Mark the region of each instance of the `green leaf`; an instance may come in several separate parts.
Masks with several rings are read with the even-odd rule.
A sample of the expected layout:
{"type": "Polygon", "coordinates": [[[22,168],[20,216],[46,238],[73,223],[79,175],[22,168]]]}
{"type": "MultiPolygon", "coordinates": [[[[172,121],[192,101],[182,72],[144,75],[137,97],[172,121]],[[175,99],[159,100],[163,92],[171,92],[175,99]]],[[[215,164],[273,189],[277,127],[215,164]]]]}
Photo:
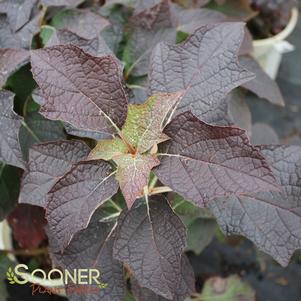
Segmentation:
{"type": "Polygon", "coordinates": [[[99,141],[94,149],[93,149],[89,155],[88,159],[92,160],[101,159],[108,161],[112,159],[117,156],[128,153],[128,148],[124,142],[119,138],[114,138],[116,139],[108,140],[103,140],[99,141]]]}
{"type": "Polygon", "coordinates": [[[149,155],[133,155],[129,154],[127,155],[119,156],[114,159],[118,166],[116,175],[116,179],[118,180],[121,190],[125,198],[127,204],[130,209],[135,200],[143,195],[143,187],[147,186],[150,173],[152,169],[156,166],[160,164],[159,160],[155,156],[149,155]]]}
{"type": "Polygon", "coordinates": [[[58,121],[50,120],[45,118],[40,114],[36,112],[30,112],[25,116],[23,125],[20,130],[20,142],[23,155],[26,158],[28,158],[28,153],[29,149],[32,145],[37,144],[44,142],[54,141],[64,139],[66,138],[66,133],[65,135],[63,124],[58,121]]]}
{"type": "Polygon", "coordinates": [[[208,209],[203,208],[199,208],[189,201],[185,200],[184,198],[177,194],[173,192],[174,193],[170,193],[170,195],[169,199],[171,200],[174,211],[183,218],[187,217],[190,221],[196,218],[200,217],[204,219],[206,218],[209,219],[213,218],[213,216],[208,209]]]}
{"type": "Polygon", "coordinates": [[[215,236],[216,228],[216,222],[212,219],[206,219],[199,218],[192,220],[187,227],[187,246],[186,251],[192,251],[196,254],[199,255],[210,243],[214,237],[215,236]]]}
{"type": "Polygon", "coordinates": [[[42,25],[40,33],[40,37],[44,46],[46,45],[49,40],[52,36],[56,29],[54,27],[47,25],[43,26],[42,25]]]}
{"type": "MultiPolygon", "coordinates": [[[[143,104],[133,104],[129,105],[128,114],[125,124],[122,130],[122,134],[127,141],[140,153],[146,152],[154,145],[162,142],[161,135],[164,128],[167,124],[171,116],[175,110],[183,95],[182,91],[175,93],[161,93],[153,95],[143,104]]],[[[166,135],[163,139],[167,139],[166,135]]]]}
{"type": "Polygon", "coordinates": [[[0,201],[1,199],[0,208],[0,222],[11,212],[15,205],[17,201],[19,192],[20,180],[20,169],[13,166],[7,165],[0,163],[0,201]]]}
{"type": "Polygon", "coordinates": [[[32,74],[30,70],[30,66],[31,65],[27,64],[21,68],[11,76],[8,79],[6,85],[7,89],[15,93],[15,105],[14,107],[15,111],[21,115],[23,115],[23,107],[28,97],[29,97],[36,86],[36,84],[34,80],[33,79],[32,74]]]}
{"type": "Polygon", "coordinates": [[[242,282],[240,278],[236,276],[231,276],[227,278],[214,277],[206,281],[201,295],[195,301],[201,300],[220,301],[238,301],[242,300],[247,301],[255,301],[255,293],[251,287],[246,283],[242,282]]]}

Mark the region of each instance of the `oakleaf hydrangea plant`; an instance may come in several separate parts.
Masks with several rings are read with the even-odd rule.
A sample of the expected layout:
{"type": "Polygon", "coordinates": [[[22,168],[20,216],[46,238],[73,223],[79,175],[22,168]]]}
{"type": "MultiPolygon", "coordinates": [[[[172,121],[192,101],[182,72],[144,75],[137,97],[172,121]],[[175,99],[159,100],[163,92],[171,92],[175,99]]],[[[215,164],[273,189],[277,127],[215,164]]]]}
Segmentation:
{"type": "Polygon", "coordinates": [[[139,10],[128,26],[136,28],[128,33],[129,43],[124,47],[129,66],[124,66],[102,39],[95,40],[78,35],[66,29],[55,30],[44,48],[32,50],[25,55],[30,61],[32,75],[39,88],[33,98],[41,106],[39,111],[46,119],[62,121],[73,138],[36,144],[31,147],[27,162],[23,160],[18,138],[18,130],[25,121],[13,111],[14,93],[4,90],[0,92],[0,122],[3,132],[0,147],[0,156],[3,161],[25,169],[22,181],[19,202],[45,207],[50,251],[54,265],[66,269],[98,267],[107,286],[100,291],[100,296],[90,295],[79,296],[66,292],[69,300],[102,300],[123,301],[126,288],[126,279],[130,278],[132,291],[138,300],[171,300],[182,301],[195,291],[193,271],[185,254],[187,237],[186,228],[172,206],[173,192],[197,207],[209,210],[216,218],[222,230],[227,234],[241,234],[252,240],[258,248],[273,256],[280,264],[287,265],[293,252],[301,246],[300,192],[301,188],[301,149],[297,146],[251,146],[246,131],[226,122],[216,122],[225,119],[224,102],[232,90],[253,80],[255,76],[238,62],[238,57],[244,37],[244,24],[239,22],[224,22],[200,26],[182,43],[175,44],[168,41],[175,35],[175,28],[165,15],[170,3],[164,1],[149,8],[139,10]],[[144,85],[145,92],[138,102],[133,102],[134,85],[128,84],[131,77],[144,74],[148,77],[144,85]],[[140,36],[149,43],[147,49],[134,42],[140,36]]]}

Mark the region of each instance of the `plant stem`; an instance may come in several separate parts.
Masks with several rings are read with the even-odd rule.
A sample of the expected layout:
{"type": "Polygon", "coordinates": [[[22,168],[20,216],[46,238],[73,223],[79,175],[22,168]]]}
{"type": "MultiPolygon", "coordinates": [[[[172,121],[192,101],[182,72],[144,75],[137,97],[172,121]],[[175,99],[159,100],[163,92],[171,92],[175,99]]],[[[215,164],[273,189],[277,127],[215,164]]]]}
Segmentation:
{"type": "Polygon", "coordinates": [[[49,253],[48,252],[48,248],[39,248],[37,249],[26,249],[12,250],[4,249],[0,250],[0,253],[11,254],[18,256],[35,256],[45,254],[49,253]]]}
{"type": "Polygon", "coordinates": [[[146,185],[144,188],[144,195],[147,208],[147,212],[148,216],[150,216],[149,203],[149,198],[148,200],[149,192],[148,188],[146,185]]]}

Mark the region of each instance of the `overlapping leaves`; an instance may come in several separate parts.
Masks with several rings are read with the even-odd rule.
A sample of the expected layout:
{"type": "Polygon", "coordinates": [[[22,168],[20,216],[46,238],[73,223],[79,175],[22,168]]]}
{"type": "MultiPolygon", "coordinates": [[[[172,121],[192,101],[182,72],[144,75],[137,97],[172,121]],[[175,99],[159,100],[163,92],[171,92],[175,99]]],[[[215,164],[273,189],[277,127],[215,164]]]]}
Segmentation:
{"type": "Polygon", "coordinates": [[[247,237],[255,243],[258,248],[273,256],[282,265],[287,265],[291,256],[295,250],[301,248],[301,235],[300,231],[301,227],[300,208],[301,184],[301,148],[297,146],[264,146],[259,149],[266,158],[281,187],[281,192],[264,192],[242,196],[218,199],[208,203],[208,207],[216,217],[222,229],[229,234],[241,234],[247,237]]]}
{"type": "MultiPolygon", "coordinates": [[[[128,104],[128,93],[123,74],[123,66],[100,36],[110,25],[106,19],[86,9],[66,9],[52,18],[51,39],[42,38],[45,48],[31,51],[32,73],[40,89],[38,97],[34,97],[41,106],[40,112],[49,119],[63,121],[68,133],[82,137],[98,138],[96,146],[92,151],[82,142],[70,140],[36,145],[31,148],[22,183],[20,202],[34,204],[46,208],[51,254],[56,265],[67,269],[96,267],[103,272],[103,280],[109,286],[100,292],[102,298],[121,301],[125,292],[123,263],[132,277],[133,292],[140,300],[173,300],[182,301],[194,291],[193,272],[183,253],[186,248],[186,229],[163,196],[158,197],[148,196],[158,189],[164,191],[175,191],[198,206],[210,208],[223,228],[234,233],[243,233],[283,264],[300,245],[298,201],[300,181],[300,157],[292,154],[301,150],[286,148],[256,148],[251,146],[244,131],[235,127],[210,125],[202,121],[226,124],[227,95],[240,84],[274,102],[282,103],[276,86],[270,95],[251,80],[254,76],[237,62],[245,29],[241,23],[223,23],[211,25],[224,17],[218,13],[200,21],[210,25],[198,28],[183,44],[174,45],[177,25],[184,31],[194,32],[196,16],[188,20],[193,14],[176,11],[169,1],[136,1],[134,14],[128,22],[127,43],[122,56],[126,61],[125,75],[128,80],[134,75],[149,75],[149,98],[141,105],[128,104]],[[106,223],[98,213],[108,203],[113,204],[118,212],[104,220],[112,221],[120,214],[116,223],[106,223]],[[120,206],[114,203],[119,187],[126,203],[120,206]],[[163,187],[156,187],[156,176],[148,188],[151,171],[155,173],[163,187]],[[290,199],[287,208],[283,205],[284,197],[290,199]],[[277,240],[276,232],[282,234],[283,240],[277,240]],[[173,20],[172,11],[178,16],[173,20]],[[286,188],[280,192],[281,186],[286,188]]],[[[0,145],[1,160],[25,168],[18,142],[18,131],[22,119],[13,112],[13,94],[1,91],[6,130],[0,134],[5,138],[0,145]]],[[[8,76],[28,60],[28,51],[3,50],[9,64],[0,59],[0,68],[5,71],[0,81],[4,85],[8,76]]],[[[42,0],[47,6],[76,6],[83,1],[42,0]]],[[[67,293],[70,300],[98,300],[99,296],[78,297],[71,294],[68,286],[67,293]]],[[[253,64],[251,69],[263,79],[268,80],[253,64]]],[[[29,21],[23,16],[16,24],[16,28],[29,21]]],[[[20,48],[18,40],[11,36],[13,48],[20,48]]],[[[197,16],[206,16],[207,10],[197,11],[197,16]]],[[[12,17],[8,16],[5,21],[8,27],[12,17]]],[[[249,66],[242,57],[243,65],[249,66]]]]}
{"type": "Polygon", "coordinates": [[[220,23],[220,24],[201,27],[183,43],[178,45],[172,46],[165,43],[158,44],[152,53],[149,75],[150,87],[151,93],[162,92],[173,92],[181,90],[188,90],[178,108],[179,113],[190,110],[198,117],[205,121],[210,123],[221,103],[228,93],[236,87],[254,78],[252,74],[239,65],[237,56],[244,36],[244,31],[243,24],[235,23],[220,23]]]}

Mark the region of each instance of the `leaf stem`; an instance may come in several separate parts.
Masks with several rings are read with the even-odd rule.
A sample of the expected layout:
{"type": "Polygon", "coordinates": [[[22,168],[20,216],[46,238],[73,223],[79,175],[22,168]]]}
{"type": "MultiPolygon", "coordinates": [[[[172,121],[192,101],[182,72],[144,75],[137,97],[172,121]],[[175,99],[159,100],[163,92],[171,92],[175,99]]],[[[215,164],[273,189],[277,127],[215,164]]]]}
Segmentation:
{"type": "Polygon", "coordinates": [[[173,210],[174,210],[180,206],[187,201],[184,199],[182,199],[182,200],[173,206],[172,205],[173,210]]]}
{"type": "Polygon", "coordinates": [[[172,189],[166,186],[162,186],[160,187],[154,187],[149,193],[149,195],[154,195],[167,192],[172,192],[172,189]]]}
{"type": "Polygon", "coordinates": [[[149,191],[147,186],[145,186],[144,189],[144,195],[147,208],[147,213],[150,218],[149,202],[148,195],[149,197],[149,191]]]}
{"type": "Polygon", "coordinates": [[[146,90],[146,88],[142,86],[133,84],[127,84],[127,87],[131,89],[137,89],[146,90]]]}
{"type": "Polygon", "coordinates": [[[41,142],[41,141],[32,130],[32,128],[31,130],[25,121],[22,121],[22,124],[34,139],[39,143],[41,142]]]}
{"type": "Polygon", "coordinates": [[[158,179],[155,175],[154,178],[150,181],[149,186],[149,191],[152,191],[154,188],[157,182],[158,179]]]}
{"type": "Polygon", "coordinates": [[[122,210],[122,208],[111,199],[109,201],[118,212],[121,212],[122,210]]]}
{"type": "Polygon", "coordinates": [[[110,221],[110,220],[120,216],[121,212],[117,212],[115,213],[110,215],[103,218],[98,221],[100,222],[105,222],[110,221]]]}

